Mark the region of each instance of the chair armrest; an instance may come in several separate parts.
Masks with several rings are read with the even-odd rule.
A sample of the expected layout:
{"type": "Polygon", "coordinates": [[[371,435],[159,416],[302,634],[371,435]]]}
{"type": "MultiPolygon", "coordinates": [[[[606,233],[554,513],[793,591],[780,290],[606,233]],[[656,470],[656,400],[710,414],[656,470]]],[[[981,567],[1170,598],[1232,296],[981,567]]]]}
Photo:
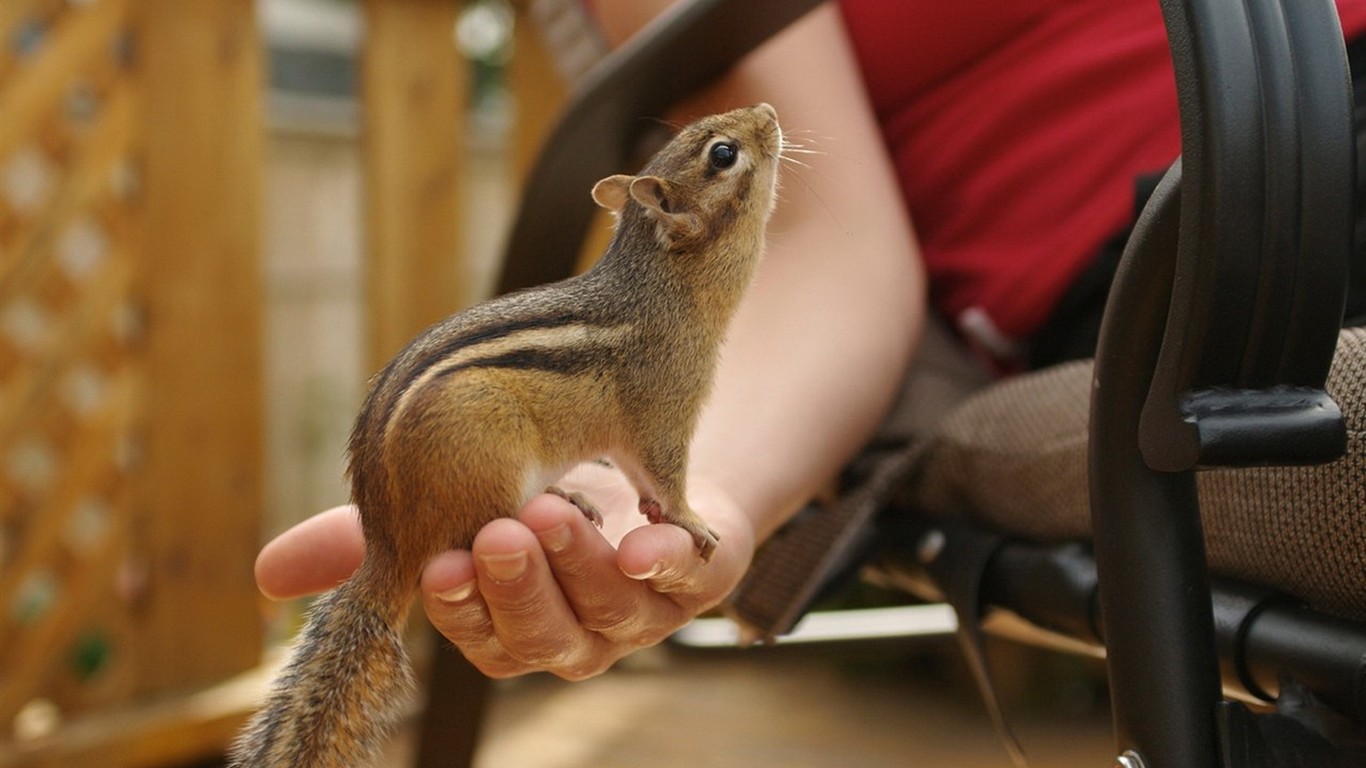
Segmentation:
{"type": "Polygon", "coordinates": [[[499,292],[505,292],[570,276],[595,209],[588,192],[598,179],[624,170],[638,140],[669,107],[724,73],[736,61],[819,4],[822,0],[692,0],[671,9],[592,69],[553,128],[526,182],[520,207],[505,252],[499,292]]]}
{"type": "Polygon", "coordinates": [[[1353,232],[1354,144],[1350,75],[1334,4],[1329,0],[1226,2],[1218,0],[1162,0],[1177,74],[1184,172],[1180,239],[1172,298],[1159,363],[1143,414],[1141,442],[1146,461],[1157,470],[1176,471],[1200,465],[1234,466],[1325,462],[1340,456],[1346,445],[1341,413],[1323,390],[1344,308],[1353,232]]]}

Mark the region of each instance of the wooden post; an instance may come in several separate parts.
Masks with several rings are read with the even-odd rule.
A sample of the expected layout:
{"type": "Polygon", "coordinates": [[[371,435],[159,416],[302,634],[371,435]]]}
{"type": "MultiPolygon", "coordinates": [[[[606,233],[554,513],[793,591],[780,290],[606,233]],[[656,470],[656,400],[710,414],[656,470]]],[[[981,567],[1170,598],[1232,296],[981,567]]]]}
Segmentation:
{"type": "Polygon", "coordinates": [[[144,0],[137,4],[138,53],[145,123],[145,264],[141,279],[147,307],[147,425],[142,496],[147,506],[145,538],[150,589],[143,612],[150,630],[139,646],[141,680],[150,691],[216,682],[256,665],[260,661],[261,630],[251,566],[259,544],[263,467],[262,298],[259,257],[263,138],[261,114],[262,60],[252,0],[144,0]]]}
{"type": "MultiPolygon", "coordinates": [[[[460,283],[460,144],[468,68],[455,48],[456,3],[450,0],[365,0],[365,43],[361,71],[362,112],[365,116],[366,264],[366,297],[369,308],[369,338],[365,347],[370,370],[378,370],[415,333],[458,309],[463,292],[460,283]]],[[[427,723],[441,719],[440,727],[423,726],[415,765],[470,765],[487,685],[473,668],[449,648],[440,648],[436,654],[436,673],[429,678],[427,723]],[[463,707],[461,719],[448,717],[463,707]]]]}
{"type": "Polygon", "coordinates": [[[538,30],[530,17],[528,0],[516,0],[513,4],[517,14],[513,54],[508,73],[510,91],[516,107],[516,122],[513,129],[512,148],[513,165],[518,181],[524,179],[567,98],[568,87],[559,74],[538,30]]]}
{"type": "Polygon", "coordinates": [[[460,210],[459,155],[467,70],[454,44],[454,28],[458,7],[454,0],[365,0],[365,33],[361,87],[364,121],[365,202],[368,252],[366,283],[369,327],[368,358],[370,370],[378,370],[411,336],[459,307],[461,288],[459,221],[460,210]]]}
{"type": "MultiPolygon", "coordinates": [[[[369,324],[368,358],[371,370],[377,370],[415,333],[458,308],[463,294],[459,227],[461,199],[459,158],[468,69],[453,43],[458,6],[453,0],[365,0],[366,41],[363,52],[362,83],[368,257],[366,283],[369,324]]],[[[467,766],[472,761],[487,684],[480,674],[451,649],[439,646],[429,684],[427,707],[415,765],[467,766]]]]}

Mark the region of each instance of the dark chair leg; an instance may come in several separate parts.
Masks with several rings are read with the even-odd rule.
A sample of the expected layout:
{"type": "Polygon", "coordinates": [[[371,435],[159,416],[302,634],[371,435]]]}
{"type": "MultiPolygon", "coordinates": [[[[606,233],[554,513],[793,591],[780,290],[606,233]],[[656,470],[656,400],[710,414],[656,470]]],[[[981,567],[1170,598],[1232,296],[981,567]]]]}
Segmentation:
{"type": "Polygon", "coordinates": [[[476,669],[444,638],[433,632],[435,647],[428,681],[427,698],[420,726],[414,768],[469,768],[472,764],[489,697],[490,685],[488,678],[476,669]]]}

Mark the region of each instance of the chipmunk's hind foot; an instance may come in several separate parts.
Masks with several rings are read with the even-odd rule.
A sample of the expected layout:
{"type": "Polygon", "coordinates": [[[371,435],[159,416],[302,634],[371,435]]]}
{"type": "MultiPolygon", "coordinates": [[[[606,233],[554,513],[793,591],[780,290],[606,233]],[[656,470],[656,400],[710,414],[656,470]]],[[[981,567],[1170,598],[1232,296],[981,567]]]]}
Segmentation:
{"type": "Polygon", "coordinates": [[[719,543],[719,535],[707,526],[703,520],[689,509],[666,511],[656,499],[642,498],[639,503],[639,511],[650,523],[655,524],[663,522],[672,524],[684,529],[691,535],[703,560],[709,562],[719,543]]]}

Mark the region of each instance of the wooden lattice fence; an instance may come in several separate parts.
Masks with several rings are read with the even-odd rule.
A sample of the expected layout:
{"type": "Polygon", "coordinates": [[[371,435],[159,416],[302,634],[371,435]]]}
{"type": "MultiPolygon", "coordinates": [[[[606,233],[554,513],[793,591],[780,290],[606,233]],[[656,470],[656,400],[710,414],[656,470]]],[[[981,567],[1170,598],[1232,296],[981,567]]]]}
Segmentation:
{"type": "MultiPolygon", "coordinates": [[[[137,469],[138,378],[141,373],[140,314],[134,299],[137,175],[126,7],[104,2],[78,16],[66,3],[36,3],[20,18],[4,18],[8,44],[0,61],[4,103],[0,126],[0,391],[4,415],[0,425],[0,503],[4,556],[0,579],[0,605],[8,609],[0,629],[0,680],[0,721],[10,722],[25,704],[41,700],[66,710],[82,710],[124,693],[130,677],[131,658],[111,650],[127,642],[131,629],[127,612],[111,608],[136,596],[131,572],[120,591],[116,574],[137,565],[126,561],[133,519],[129,477],[137,469]]],[[[7,3],[6,16],[22,9],[7,3]]]]}
{"type": "MultiPolygon", "coordinates": [[[[260,489],[259,289],[255,255],[259,189],[259,58],[248,0],[3,0],[0,4],[0,763],[20,759],[96,714],[127,713],[158,696],[203,688],[256,665],[260,655],[260,627],[249,567],[257,541],[260,489]]],[[[119,766],[117,747],[94,748],[119,766]]]]}

